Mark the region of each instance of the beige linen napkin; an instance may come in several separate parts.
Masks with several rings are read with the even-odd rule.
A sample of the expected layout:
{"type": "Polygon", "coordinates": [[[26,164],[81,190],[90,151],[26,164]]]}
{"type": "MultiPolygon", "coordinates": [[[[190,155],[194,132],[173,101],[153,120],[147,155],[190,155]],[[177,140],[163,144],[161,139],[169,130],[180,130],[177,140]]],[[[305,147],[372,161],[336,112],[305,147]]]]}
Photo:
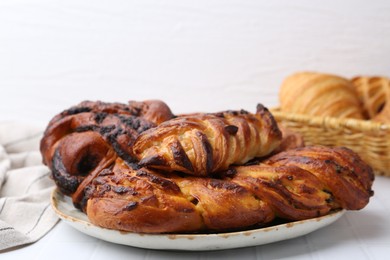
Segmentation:
{"type": "Polygon", "coordinates": [[[43,131],[39,128],[10,122],[0,122],[0,251],[35,242],[45,235],[57,222],[58,218],[52,209],[50,203],[50,194],[54,186],[54,182],[50,178],[50,170],[42,164],[42,159],[39,150],[39,142],[42,136],[43,131]]]}

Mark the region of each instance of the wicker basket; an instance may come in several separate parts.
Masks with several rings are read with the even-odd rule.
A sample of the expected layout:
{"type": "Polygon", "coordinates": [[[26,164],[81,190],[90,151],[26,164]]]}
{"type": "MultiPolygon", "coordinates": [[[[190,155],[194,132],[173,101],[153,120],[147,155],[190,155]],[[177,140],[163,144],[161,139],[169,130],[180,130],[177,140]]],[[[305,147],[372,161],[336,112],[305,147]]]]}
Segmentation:
{"type": "Polygon", "coordinates": [[[317,117],[281,112],[278,107],[270,110],[278,123],[285,127],[302,134],[306,145],[345,146],[357,152],[367,163],[371,165],[377,175],[381,175],[390,176],[390,124],[375,123],[370,121],[351,119],[340,119],[332,117],[317,117]]]}

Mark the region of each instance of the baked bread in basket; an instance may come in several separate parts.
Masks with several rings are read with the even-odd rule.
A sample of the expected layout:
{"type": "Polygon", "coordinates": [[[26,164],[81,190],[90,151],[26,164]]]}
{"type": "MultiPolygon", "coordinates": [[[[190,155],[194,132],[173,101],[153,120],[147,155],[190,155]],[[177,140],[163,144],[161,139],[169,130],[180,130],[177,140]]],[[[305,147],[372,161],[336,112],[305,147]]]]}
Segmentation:
{"type": "Polygon", "coordinates": [[[348,79],[335,75],[313,72],[299,72],[286,77],[280,88],[279,95],[280,106],[271,110],[278,124],[302,135],[305,142],[308,145],[345,146],[356,152],[368,163],[372,166],[376,174],[390,176],[390,101],[390,81],[387,77],[379,76],[360,76],[348,79]],[[294,93],[297,97],[292,100],[290,93],[294,93]]]}

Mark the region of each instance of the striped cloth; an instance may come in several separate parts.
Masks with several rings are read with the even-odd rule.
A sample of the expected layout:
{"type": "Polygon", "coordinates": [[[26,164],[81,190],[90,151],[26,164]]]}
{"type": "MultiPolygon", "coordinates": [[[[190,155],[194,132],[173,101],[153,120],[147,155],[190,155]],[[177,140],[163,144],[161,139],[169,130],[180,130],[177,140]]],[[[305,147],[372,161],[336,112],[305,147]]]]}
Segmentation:
{"type": "Polygon", "coordinates": [[[58,218],[52,209],[50,203],[50,194],[54,186],[53,182],[50,178],[50,172],[48,168],[42,164],[42,160],[39,151],[39,142],[42,135],[42,129],[10,122],[0,122],[0,251],[16,249],[19,246],[35,242],[45,235],[57,222],[58,218]]]}

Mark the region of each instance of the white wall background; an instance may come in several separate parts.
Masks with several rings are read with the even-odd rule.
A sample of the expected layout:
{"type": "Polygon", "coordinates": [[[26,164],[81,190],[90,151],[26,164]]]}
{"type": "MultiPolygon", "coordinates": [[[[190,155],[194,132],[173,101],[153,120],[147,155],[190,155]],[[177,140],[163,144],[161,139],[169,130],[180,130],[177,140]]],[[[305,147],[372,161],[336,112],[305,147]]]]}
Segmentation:
{"type": "Polygon", "coordinates": [[[0,0],[0,120],[14,120],[45,123],[55,114],[85,99],[122,102],[155,98],[166,101],[174,112],[209,111],[243,108],[252,111],[259,101],[269,107],[278,105],[277,95],[280,84],[285,76],[298,70],[313,70],[337,74],[349,77],[360,74],[372,75],[376,74],[390,76],[390,0],[331,0],[327,1],[299,0],[270,1],[214,0],[199,1],[171,0],[108,1],[100,0],[89,1],[71,0],[64,1],[34,0],[0,0]]]}

